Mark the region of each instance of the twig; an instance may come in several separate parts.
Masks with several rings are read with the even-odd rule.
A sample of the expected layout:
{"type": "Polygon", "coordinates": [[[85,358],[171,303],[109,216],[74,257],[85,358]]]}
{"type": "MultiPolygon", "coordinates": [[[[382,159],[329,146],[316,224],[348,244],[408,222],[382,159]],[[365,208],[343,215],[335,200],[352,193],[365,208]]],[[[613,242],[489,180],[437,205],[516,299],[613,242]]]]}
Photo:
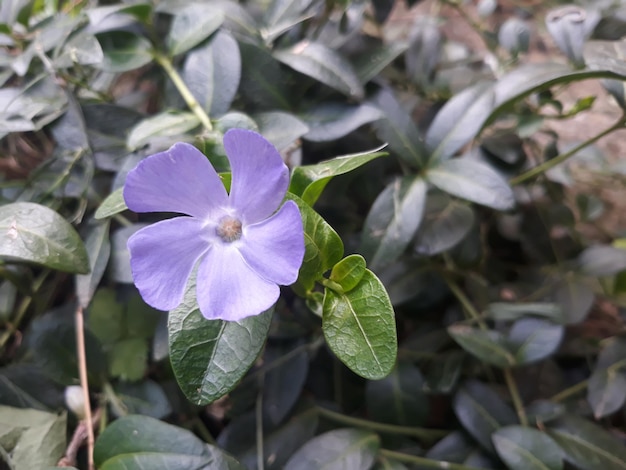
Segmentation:
{"type": "Polygon", "coordinates": [[[95,441],[93,427],[93,421],[90,403],[85,346],[84,325],[83,308],[79,305],[76,310],[75,315],[75,323],[77,346],[77,350],[80,384],[83,392],[84,408],[84,420],[86,424],[88,455],[88,470],[95,470],[93,455],[94,445],[95,441]]]}
{"type": "MultiPolygon", "coordinates": [[[[81,420],[74,432],[71,440],[66,450],[65,454],[57,464],[57,467],[75,467],[77,454],[79,450],[84,444],[88,436],[88,427],[85,421],[81,420]]],[[[94,425],[97,425],[101,415],[101,409],[97,409],[95,412],[93,417],[94,425]]]]}

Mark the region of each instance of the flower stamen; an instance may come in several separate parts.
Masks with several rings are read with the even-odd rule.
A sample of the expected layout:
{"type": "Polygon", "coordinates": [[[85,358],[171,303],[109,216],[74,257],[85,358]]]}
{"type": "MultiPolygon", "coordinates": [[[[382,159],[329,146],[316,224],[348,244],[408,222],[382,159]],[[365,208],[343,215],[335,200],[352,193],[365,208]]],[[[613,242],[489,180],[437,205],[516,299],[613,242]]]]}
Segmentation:
{"type": "Polygon", "coordinates": [[[221,219],[216,229],[216,233],[223,241],[227,243],[231,243],[235,241],[240,239],[242,235],[242,225],[241,221],[233,217],[227,216],[221,219]]]}

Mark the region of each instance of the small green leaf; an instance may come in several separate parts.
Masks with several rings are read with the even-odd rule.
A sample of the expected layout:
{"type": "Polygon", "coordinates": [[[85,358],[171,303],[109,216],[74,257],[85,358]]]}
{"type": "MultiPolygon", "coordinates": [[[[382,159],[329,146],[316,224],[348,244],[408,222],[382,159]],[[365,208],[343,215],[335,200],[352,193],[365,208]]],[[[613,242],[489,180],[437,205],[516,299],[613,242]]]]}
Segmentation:
{"type": "Polygon", "coordinates": [[[306,203],[312,207],[315,203],[328,183],[333,177],[344,174],[356,169],[369,162],[379,157],[387,155],[386,152],[379,152],[384,147],[380,147],[369,151],[341,156],[317,164],[311,165],[299,166],[294,169],[290,186],[289,191],[298,196],[306,203]]]}
{"type": "Polygon", "coordinates": [[[98,68],[106,72],[119,73],[134,70],[147,64],[153,60],[152,51],[152,46],[149,41],[145,38],[126,31],[111,31],[96,35],[104,54],[104,58],[101,63],[97,64],[98,68]]]}
{"type": "MultiPolygon", "coordinates": [[[[117,404],[123,406],[123,415],[132,414],[139,414],[159,419],[164,418],[173,412],[167,396],[163,388],[156,382],[149,380],[145,380],[138,383],[129,383],[124,381],[120,381],[115,385],[114,389],[116,396],[119,401],[117,404]]],[[[115,406],[111,408],[116,412],[115,406]]]]}
{"type": "Polygon", "coordinates": [[[343,137],[365,124],[379,119],[383,116],[382,111],[378,108],[366,103],[358,105],[351,105],[340,103],[328,102],[330,103],[323,103],[313,108],[307,110],[301,117],[310,128],[309,132],[305,135],[305,139],[310,141],[321,142],[336,140],[343,137]]]}
{"type": "Polygon", "coordinates": [[[589,379],[587,390],[587,399],[593,410],[595,419],[599,419],[612,414],[621,409],[626,401],[626,373],[613,368],[595,370],[589,379]]]}
{"type": "Polygon", "coordinates": [[[563,452],[553,439],[544,433],[532,428],[513,425],[504,427],[495,432],[492,437],[493,443],[498,454],[510,470],[561,470],[563,466],[563,452]]]}
{"type": "Polygon", "coordinates": [[[171,364],[180,387],[190,401],[199,405],[213,402],[233,389],[256,360],[265,342],[271,321],[273,308],[259,315],[249,317],[237,322],[231,322],[219,320],[208,320],[202,316],[196,302],[196,286],[195,275],[188,282],[183,302],[175,309],[170,312],[168,324],[171,364]]]}
{"type": "Polygon", "coordinates": [[[558,304],[546,302],[513,303],[505,302],[496,302],[489,304],[487,310],[489,317],[495,320],[506,321],[514,321],[531,315],[546,318],[557,322],[561,322],[563,315],[562,309],[558,304]]]}
{"type": "Polygon", "coordinates": [[[390,64],[404,52],[408,49],[408,43],[395,41],[391,41],[389,44],[383,44],[373,49],[369,49],[365,52],[356,57],[354,64],[355,71],[361,82],[365,84],[377,76],[386,66],[390,64]]]}
{"type": "Polygon", "coordinates": [[[287,110],[291,108],[290,89],[286,86],[289,82],[289,71],[284,69],[281,65],[266,49],[253,44],[242,42],[239,44],[242,61],[242,69],[240,91],[248,101],[264,109],[282,109],[287,110]],[[263,73],[258,72],[263,69],[263,73]]]}
{"type": "Polygon", "coordinates": [[[90,267],[90,273],[85,275],[77,275],[75,283],[76,294],[80,304],[84,309],[88,306],[101,279],[108,263],[110,253],[109,228],[109,220],[103,222],[91,225],[85,240],[85,246],[89,257],[90,267]]]}
{"type": "Polygon", "coordinates": [[[193,3],[180,9],[174,17],[172,22],[170,31],[166,39],[167,48],[173,56],[183,53],[194,47],[210,36],[214,32],[219,28],[224,20],[224,15],[221,9],[217,8],[211,8],[210,5],[197,3],[193,3]]]}
{"type": "MultiPolygon", "coordinates": [[[[253,115],[253,119],[257,124],[259,128],[259,132],[279,150],[287,149],[287,151],[291,150],[289,146],[295,146],[294,143],[301,137],[308,132],[308,126],[296,116],[288,113],[277,111],[260,113],[253,115]]],[[[301,167],[299,165],[296,169],[301,167]]]]}
{"type": "Polygon", "coordinates": [[[147,367],[148,353],[148,344],[147,340],[140,338],[129,338],[117,342],[109,352],[109,364],[110,376],[129,381],[137,381],[143,378],[147,367]]]}
{"type": "Polygon", "coordinates": [[[616,274],[626,269],[626,249],[617,248],[609,245],[594,245],[585,249],[578,257],[578,261],[581,271],[585,274],[592,276],[608,276],[616,274]]]}
{"type": "Polygon", "coordinates": [[[306,296],[313,288],[315,282],[321,278],[323,274],[334,266],[342,258],[344,249],[342,240],[329,224],[307,204],[297,196],[291,193],[287,193],[286,197],[294,201],[298,206],[302,217],[305,240],[305,253],[303,263],[300,269],[298,281],[292,286],[299,295],[306,296]]]}
{"type": "Polygon", "coordinates": [[[330,276],[330,280],[339,284],[342,288],[344,292],[348,292],[358,285],[365,273],[366,267],[366,263],[364,258],[357,254],[353,254],[346,257],[336,264],[332,269],[330,276]]]}
{"type": "Polygon", "coordinates": [[[367,470],[372,466],[380,445],[378,436],[372,432],[354,429],[338,429],[320,435],[309,441],[293,455],[285,465],[285,470],[315,469],[337,470],[346,469],[360,469],[367,470]]]}
{"type": "Polygon", "coordinates": [[[539,361],[548,357],[555,353],[559,347],[563,338],[565,330],[562,325],[558,325],[546,320],[535,318],[523,318],[517,320],[509,332],[508,339],[514,352],[515,358],[517,364],[528,364],[539,361]]]}
{"type": "Polygon", "coordinates": [[[147,144],[155,137],[169,136],[174,136],[182,134],[198,126],[200,123],[196,115],[189,112],[166,111],[150,117],[143,120],[130,130],[127,140],[127,147],[131,150],[135,150],[147,144]]]}
{"type": "Polygon", "coordinates": [[[361,99],[364,94],[363,88],[350,63],[333,50],[322,44],[304,40],[287,49],[274,51],[274,57],[286,65],[303,74],[313,78],[326,85],[350,97],[361,99]]]}
{"type": "Polygon", "coordinates": [[[397,353],[397,342],[394,312],[385,288],[372,271],[366,270],[359,284],[349,292],[340,294],[329,289],[325,290],[323,310],[323,331],[328,345],[338,358],[358,375],[372,380],[384,378],[393,368],[397,353]]]}
{"type": "Polygon", "coordinates": [[[398,258],[407,248],[414,236],[422,220],[423,211],[426,199],[427,186],[424,180],[419,176],[406,176],[397,179],[387,186],[374,202],[364,224],[361,250],[371,266],[377,268],[390,264],[398,258]]]}
{"type": "Polygon", "coordinates": [[[504,178],[486,164],[465,158],[456,158],[442,161],[435,167],[430,168],[426,175],[427,180],[443,191],[458,197],[498,210],[507,210],[513,208],[515,201],[512,190],[504,178]]]}
{"type": "Polygon", "coordinates": [[[496,331],[492,330],[485,331],[462,324],[456,324],[448,327],[448,332],[459,345],[468,352],[481,360],[498,367],[509,367],[516,364],[515,355],[511,352],[510,345],[504,335],[496,331]]]}
{"type": "Polygon", "coordinates": [[[5,257],[9,260],[31,262],[43,265],[49,268],[68,272],[84,274],[90,272],[89,259],[82,241],[72,226],[60,215],[47,207],[38,204],[27,202],[15,202],[0,207],[0,256],[5,257]]]}
{"type": "Polygon", "coordinates": [[[553,296],[555,301],[562,309],[565,324],[576,324],[584,321],[591,310],[595,300],[595,294],[592,288],[581,279],[572,278],[569,276],[562,276],[554,290],[553,296]]]}

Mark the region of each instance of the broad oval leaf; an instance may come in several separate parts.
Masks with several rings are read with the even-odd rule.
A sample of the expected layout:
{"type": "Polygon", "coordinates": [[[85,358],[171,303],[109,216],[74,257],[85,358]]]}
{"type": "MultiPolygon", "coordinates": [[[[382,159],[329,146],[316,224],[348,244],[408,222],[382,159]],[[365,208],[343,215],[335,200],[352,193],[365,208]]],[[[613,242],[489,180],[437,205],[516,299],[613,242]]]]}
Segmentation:
{"type": "Polygon", "coordinates": [[[224,19],[224,15],[221,9],[217,8],[211,8],[210,4],[197,3],[193,3],[180,9],[173,19],[170,31],[166,39],[166,43],[171,55],[177,55],[187,51],[200,43],[207,38],[220,27],[224,19]]]}
{"type": "Polygon", "coordinates": [[[308,132],[308,126],[301,120],[292,114],[277,111],[266,112],[253,115],[253,119],[257,123],[260,133],[280,151],[286,149],[288,151],[295,147],[294,143],[301,137],[308,132]]]}
{"type": "Polygon", "coordinates": [[[507,426],[494,433],[492,439],[495,448],[499,456],[505,463],[510,470],[561,470],[563,466],[563,453],[555,441],[546,434],[532,428],[520,426],[507,426]]]}
{"type": "Polygon", "coordinates": [[[366,264],[365,259],[360,255],[354,254],[346,257],[333,266],[330,276],[330,280],[340,285],[345,293],[351,290],[359,284],[366,270],[366,264]]]}
{"type": "Polygon", "coordinates": [[[462,324],[456,324],[448,327],[448,332],[453,339],[465,350],[474,356],[481,360],[498,367],[509,367],[516,364],[516,359],[511,349],[511,345],[505,336],[494,330],[483,330],[462,324]]]}
{"type": "Polygon", "coordinates": [[[314,79],[350,97],[361,99],[364,94],[363,88],[350,63],[333,50],[321,44],[305,40],[287,49],[274,51],[274,57],[281,62],[297,71],[314,79]]]}
{"type": "Polygon", "coordinates": [[[420,225],[426,200],[427,186],[424,180],[419,176],[406,176],[391,183],[376,199],[364,223],[361,251],[374,269],[390,264],[402,254],[410,243],[420,225]]]}
{"type": "Polygon", "coordinates": [[[377,76],[386,66],[390,64],[403,53],[408,49],[408,43],[404,42],[393,41],[388,44],[383,44],[373,49],[369,49],[355,58],[354,65],[355,70],[361,82],[365,84],[377,76]]]}
{"type": "Polygon", "coordinates": [[[332,178],[349,172],[379,157],[387,155],[385,152],[379,152],[384,147],[381,147],[367,152],[363,152],[341,156],[312,165],[299,166],[295,168],[293,172],[289,190],[292,193],[300,197],[303,201],[312,206],[317,200],[328,183],[332,178]]]}
{"type": "Polygon", "coordinates": [[[367,470],[371,468],[373,464],[380,445],[378,436],[372,432],[354,429],[339,429],[322,434],[311,440],[296,452],[285,465],[285,470],[317,469],[334,470],[354,469],[367,470]]]}
{"type": "Polygon", "coordinates": [[[358,375],[371,380],[380,379],[389,374],[395,363],[397,352],[397,342],[394,312],[385,288],[377,277],[371,271],[366,270],[359,284],[349,292],[341,294],[326,288],[323,307],[323,329],[326,340],[330,348],[339,359],[358,375]]]}
{"type": "Polygon", "coordinates": [[[515,322],[509,333],[508,339],[514,352],[515,357],[517,364],[528,364],[539,361],[548,357],[556,352],[559,347],[564,336],[565,328],[561,325],[555,324],[546,320],[535,318],[522,318],[515,322]]]}
{"type": "Polygon", "coordinates": [[[336,140],[343,137],[365,124],[379,119],[384,116],[380,109],[369,104],[351,105],[340,103],[324,103],[308,110],[300,116],[309,127],[309,132],[304,136],[305,140],[320,142],[336,140]]]}
{"type": "Polygon", "coordinates": [[[152,46],[149,41],[145,38],[126,31],[112,31],[96,35],[104,54],[103,61],[96,66],[106,72],[119,73],[134,70],[147,64],[153,60],[152,50],[152,46]]]}
{"type": "Polygon", "coordinates": [[[524,303],[502,302],[492,302],[487,308],[487,313],[489,317],[495,320],[506,321],[512,321],[524,318],[530,315],[546,318],[557,322],[561,322],[563,315],[562,309],[558,304],[549,302],[532,302],[524,303]]]}
{"type": "Polygon", "coordinates": [[[557,443],[564,452],[564,459],[581,470],[623,470],[626,466],[626,448],[623,443],[601,427],[581,417],[568,414],[549,424],[547,432],[557,443]]]}
{"type": "Polygon", "coordinates": [[[554,289],[553,293],[553,297],[556,303],[561,306],[563,314],[563,322],[566,324],[575,324],[584,321],[591,310],[595,300],[595,294],[592,288],[581,279],[572,278],[568,276],[564,276],[563,278],[554,289]]]}
{"type": "Polygon", "coordinates": [[[456,394],[453,401],[453,407],[457,417],[465,429],[486,449],[493,452],[492,435],[504,426],[516,424],[517,420],[515,413],[500,397],[492,388],[476,380],[470,380],[456,394]]]}
{"type": "Polygon", "coordinates": [[[240,91],[246,100],[264,109],[290,109],[292,105],[289,90],[285,83],[289,83],[288,70],[284,70],[280,63],[266,49],[253,44],[242,42],[238,45],[241,53],[242,65],[240,91]],[[260,69],[264,73],[259,73],[260,69]]]}
{"type": "Polygon", "coordinates": [[[458,197],[498,210],[507,210],[512,208],[515,203],[513,191],[508,184],[495,170],[483,163],[465,158],[456,158],[440,162],[437,166],[430,168],[426,174],[427,180],[443,191],[458,197]]]}
{"type": "Polygon", "coordinates": [[[241,75],[241,60],[238,45],[234,38],[227,31],[218,31],[207,44],[190,52],[187,56],[181,75],[185,83],[202,108],[213,118],[220,116],[228,111],[237,91],[241,75]]]}
{"type": "Polygon", "coordinates": [[[94,218],[98,220],[104,219],[115,215],[128,209],[123,196],[123,188],[122,186],[108,195],[100,205],[94,214],[94,218]]]}
{"type": "Polygon", "coordinates": [[[593,245],[584,250],[578,257],[578,263],[582,272],[588,275],[595,276],[608,276],[616,274],[621,271],[626,270],[626,250],[608,245],[593,245]]]}
{"type": "Polygon", "coordinates": [[[0,207],[0,256],[10,260],[37,263],[52,269],[74,273],[85,274],[89,272],[90,268],[89,259],[84,244],[72,226],[62,217],[50,208],[30,202],[15,202],[0,207]]]}
{"type": "Polygon", "coordinates": [[[271,321],[273,308],[259,315],[249,317],[237,322],[231,322],[219,320],[208,320],[202,316],[196,301],[196,276],[192,276],[188,283],[183,301],[178,307],[169,313],[168,325],[171,365],[180,387],[190,401],[198,405],[210,403],[232,390],[256,360],[265,342],[271,321]]]}
{"type": "Polygon", "coordinates": [[[626,401],[626,374],[614,368],[603,369],[595,370],[589,379],[587,390],[587,399],[593,410],[595,419],[599,419],[609,415],[621,409],[626,401]]]}
{"type": "Polygon", "coordinates": [[[160,136],[175,136],[186,132],[200,125],[200,121],[195,114],[188,112],[166,111],[144,119],[131,129],[127,138],[127,147],[131,150],[137,149],[147,144],[154,138],[160,136]]]}

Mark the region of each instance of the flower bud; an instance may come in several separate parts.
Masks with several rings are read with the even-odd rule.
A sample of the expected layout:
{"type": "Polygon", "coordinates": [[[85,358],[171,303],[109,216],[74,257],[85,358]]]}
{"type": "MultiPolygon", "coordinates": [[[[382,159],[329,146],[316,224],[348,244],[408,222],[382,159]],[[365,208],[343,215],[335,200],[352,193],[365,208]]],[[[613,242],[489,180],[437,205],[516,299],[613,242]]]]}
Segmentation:
{"type": "Polygon", "coordinates": [[[546,23],[547,29],[557,46],[568,58],[574,65],[581,67],[584,65],[583,48],[585,40],[589,37],[599,20],[599,15],[595,12],[588,11],[576,6],[567,6],[549,12],[546,18],[546,23]]]}
{"type": "Polygon", "coordinates": [[[85,415],[85,404],[84,400],[82,387],[75,385],[66,387],[64,394],[65,401],[67,408],[71,411],[80,419],[84,419],[85,415]]]}
{"type": "Polygon", "coordinates": [[[530,38],[530,30],[526,23],[517,18],[509,18],[501,26],[498,33],[498,41],[501,46],[514,56],[521,52],[525,52],[528,50],[530,38]]]}

